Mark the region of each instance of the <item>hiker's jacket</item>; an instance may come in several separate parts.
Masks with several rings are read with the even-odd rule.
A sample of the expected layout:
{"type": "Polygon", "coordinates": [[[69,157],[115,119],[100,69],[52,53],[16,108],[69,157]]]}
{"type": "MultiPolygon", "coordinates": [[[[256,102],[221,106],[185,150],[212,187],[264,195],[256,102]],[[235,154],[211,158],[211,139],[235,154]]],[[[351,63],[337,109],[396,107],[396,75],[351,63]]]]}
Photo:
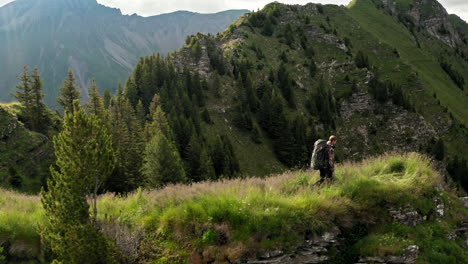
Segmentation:
{"type": "Polygon", "coordinates": [[[327,144],[327,168],[333,171],[334,169],[334,152],[335,154],[334,146],[329,144],[327,144]]]}

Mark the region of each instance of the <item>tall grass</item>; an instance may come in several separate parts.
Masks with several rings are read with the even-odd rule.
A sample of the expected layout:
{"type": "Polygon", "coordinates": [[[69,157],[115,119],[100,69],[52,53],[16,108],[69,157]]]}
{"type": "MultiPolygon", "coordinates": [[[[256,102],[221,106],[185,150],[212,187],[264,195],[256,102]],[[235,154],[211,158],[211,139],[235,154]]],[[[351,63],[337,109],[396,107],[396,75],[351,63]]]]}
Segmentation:
{"type": "MultiPolygon", "coordinates": [[[[359,223],[372,226],[378,223],[392,222],[387,212],[387,207],[410,205],[423,214],[428,214],[434,206],[433,199],[439,193],[438,188],[441,184],[438,174],[432,169],[428,159],[417,153],[403,154],[390,154],[366,160],[360,163],[345,163],[337,166],[335,182],[317,187],[313,185],[318,179],[317,171],[296,171],[264,178],[239,179],[198,183],[190,185],[173,185],[157,190],[139,190],[125,197],[106,194],[101,196],[98,204],[99,216],[102,222],[111,225],[125,226],[126,233],[140,231],[144,234],[139,248],[142,258],[158,260],[162,263],[194,263],[209,259],[222,261],[227,259],[231,260],[267,249],[280,248],[284,250],[295,247],[304,240],[304,234],[319,234],[335,226],[348,230],[359,223]]],[[[44,215],[38,197],[24,196],[1,190],[0,207],[0,241],[27,241],[40,245],[36,227],[43,221],[44,215]]],[[[388,230],[377,232],[360,243],[368,244],[359,254],[398,252],[408,243],[415,243],[414,239],[398,236],[388,230]]],[[[466,210],[460,207],[456,214],[467,216],[466,210]]],[[[452,199],[449,194],[445,199],[452,199]]],[[[453,199],[452,204],[459,204],[453,199]]]]}

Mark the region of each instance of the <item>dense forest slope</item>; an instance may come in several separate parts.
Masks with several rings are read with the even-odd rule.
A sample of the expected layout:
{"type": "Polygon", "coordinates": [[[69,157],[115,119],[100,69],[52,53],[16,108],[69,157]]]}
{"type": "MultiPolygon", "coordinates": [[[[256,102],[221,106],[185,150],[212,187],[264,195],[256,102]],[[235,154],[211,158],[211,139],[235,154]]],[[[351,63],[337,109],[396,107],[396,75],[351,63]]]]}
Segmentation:
{"type": "MultiPolygon", "coordinates": [[[[272,161],[277,160],[287,167],[307,166],[312,144],[318,138],[337,133],[339,140],[337,152],[340,160],[355,160],[392,150],[417,151],[428,153],[444,163],[456,181],[466,186],[466,161],[468,153],[465,147],[468,137],[466,126],[468,121],[467,94],[466,88],[467,65],[466,23],[460,22],[453,24],[442,6],[435,1],[397,1],[397,7],[379,1],[360,0],[351,2],[349,7],[308,4],[303,6],[272,3],[260,11],[244,15],[224,32],[215,37],[200,34],[193,36],[180,51],[170,54],[166,60],[180,75],[190,71],[206,82],[202,89],[186,87],[188,96],[198,108],[200,116],[205,117],[200,134],[209,137],[223,132],[231,137],[240,163],[240,171],[249,174],[259,175],[258,168],[271,168],[272,161]],[[252,160],[252,155],[263,157],[252,160]]],[[[172,107],[174,99],[162,82],[156,83],[162,78],[153,70],[159,66],[154,56],[140,60],[127,84],[126,91],[135,108],[139,99],[147,106],[154,93],[161,94],[165,112],[176,114],[172,107]]]]}
{"type": "MultiPolygon", "coordinates": [[[[98,205],[101,230],[117,250],[114,256],[119,263],[368,263],[408,263],[455,264],[468,262],[466,232],[468,215],[467,198],[461,199],[452,191],[446,188],[440,175],[432,169],[427,158],[413,153],[402,155],[386,155],[359,163],[347,163],[337,166],[335,183],[319,187],[312,186],[319,177],[314,171],[296,171],[263,179],[257,178],[170,186],[160,190],[148,191],[138,191],[126,197],[120,197],[109,194],[100,196],[98,205]]],[[[0,190],[0,245],[8,263],[47,263],[48,252],[41,244],[38,232],[46,221],[39,197],[22,195],[8,191],[0,190]]]]}
{"type": "Polygon", "coordinates": [[[104,190],[122,192],[130,191],[143,184],[141,169],[145,149],[150,139],[155,114],[164,119],[171,131],[167,136],[174,144],[181,159],[188,180],[194,182],[210,179],[242,176],[262,176],[292,168],[308,167],[311,149],[315,140],[334,134],[338,135],[337,160],[357,160],[391,151],[416,151],[428,154],[438,161],[440,171],[451,176],[455,184],[468,188],[467,143],[468,99],[465,81],[467,77],[467,65],[466,23],[446,13],[442,6],[435,1],[398,1],[391,5],[384,1],[359,0],[351,2],[348,7],[341,6],[308,4],[304,6],[272,3],[260,11],[244,15],[217,36],[198,34],[187,37],[184,48],[165,57],[156,54],[140,58],[124,87],[119,87],[113,98],[108,94],[104,97],[107,119],[114,138],[114,147],[119,153],[119,165],[104,190]]]}
{"type": "Polygon", "coordinates": [[[187,35],[199,32],[214,34],[223,30],[247,10],[234,10],[211,14],[200,14],[189,12],[177,12],[158,16],[146,17],[122,15],[120,10],[99,5],[96,0],[17,0],[0,8],[0,79],[0,101],[11,100],[10,94],[16,83],[16,76],[25,64],[40,69],[44,80],[46,95],[46,103],[50,106],[56,106],[55,98],[69,67],[75,71],[78,85],[82,88],[83,99],[87,99],[87,87],[95,77],[100,87],[115,90],[119,81],[124,81],[139,58],[156,52],[167,53],[182,46],[187,35]]]}

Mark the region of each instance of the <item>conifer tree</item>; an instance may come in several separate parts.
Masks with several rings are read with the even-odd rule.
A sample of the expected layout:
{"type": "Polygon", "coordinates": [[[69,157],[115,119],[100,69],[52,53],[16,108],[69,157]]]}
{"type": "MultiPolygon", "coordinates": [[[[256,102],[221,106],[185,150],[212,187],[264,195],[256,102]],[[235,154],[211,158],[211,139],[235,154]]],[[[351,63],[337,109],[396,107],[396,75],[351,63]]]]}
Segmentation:
{"type": "Polygon", "coordinates": [[[174,137],[173,133],[161,106],[158,106],[151,119],[152,121],[148,123],[146,127],[145,128],[145,138],[147,142],[151,140],[158,132],[161,132],[168,140],[172,141],[174,137]]]}
{"type": "Polygon", "coordinates": [[[220,136],[217,136],[214,141],[211,147],[211,157],[214,167],[216,176],[218,177],[222,176],[229,177],[235,176],[234,175],[239,172],[239,163],[234,151],[233,147],[228,137],[224,135],[220,136]]]}
{"type": "MultiPolygon", "coordinates": [[[[135,108],[138,102],[138,92],[136,82],[130,77],[127,81],[126,85],[125,86],[125,95],[129,100],[132,106],[135,108]]],[[[140,78],[142,78],[141,68],[142,67],[139,67],[135,70],[139,72],[138,73],[134,73],[140,78]]]]}
{"type": "Polygon", "coordinates": [[[65,80],[63,85],[60,89],[60,95],[57,101],[63,108],[64,109],[64,113],[70,112],[73,114],[74,109],[73,104],[74,100],[79,100],[80,96],[79,88],[75,85],[75,80],[72,69],[70,69],[69,68],[67,77],[65,80]]]}
{"type": "Polygon", "coordinates": [[[86,115],[76,99],[73,111],[68,111],[65,117],[63,131],[53,139],[57,159],[56,163],[57,167],[51,166],[52,178],[48,180],[48,191],[42,190],[42,203],[45,209],[48,223],[43,227],[42,236],[54,254],[65,263],[107,263],[112,262],[108,253],[108,245],[104,237],[96,228],[95,222],[97,214],[96,201],[97,191],[114,166],[114,153],[111,143],[111,138],[102,122],[94,115],[86,115]],[[85,197],[92,193],[93,220],[89,215],[89,205],[85,197]]]}
{"type": "Polygon", "coordinates": [[[45,133],[50,122],[47,106],[43,103],[44,93],[43,95],[42,81],[40,77],[39,72],[37,68],[35,68],[32,73],[31,78],[31,93],[32,97],[31,102],[32,100],[31,111],[31,124],[32,130],[37,131],[35,132],[45,133]]]}
{"type": "Polygon", "coordinates": [[[265,22],[261,33],[266,36],[272,36],[274,32],[274,28],[273,26],[270,18],[266,18],[268,19],[265,19],[265,22]]]}
{"type": "Polygon", "coordinates": [[[369,63],[368,56],[363,53],[362,51],[358,51],[355,58],[355,63],[358,68],[367,68],[369,67],[369,63]]]}
{"type": "Polygon", "coordinates": [[[22,104],[23,108],[22,114],[24,121],[24,123],[28,125],[31,124],[32,118],[32,101],[33,97],[31,85],[31,77],[29,76],[28,67],[25,65],[23,68],[23,74],[16,76],[21,83],[16,86],[17,90],[13,96],[22,104]]]}
{"type": "Polygon", "coordinates": [[[103,101],[100,95],[99,94],[98,87],[97,87],[95,79],[93,79],[91,84],[89,88],[89,100],[85,107],[88,113],[93,114],[101,118],[101,120],[103,116],[105,111],[103,101]]]}
{"type": "Polygon", "coordinates": [[[159,106],[162,106],[161,101],[161,96],[159,94],[155,94],[150,104],[149,111],[149,120],[152,121],[152,118],[156,111],[159,106]]]}
{"type": "Polygon", "coordinates": [[[135,109],[135,113],[138,120],[142,128],[143,127],[144,127],[146,120],[146,113],[143,104],[141,100],[138,100],[138,102],[135,109]]]}
{"type": "Polygon", "coordinates": [[[104,90],[103,100],[104,108],[107,109],[109,108],[111,97],[112,97],[109,89],[108,88],[104,90]]]}
{"type": "Polygon", "coordinates": [[[163,186],[170,183],[176,183],[185,181],[186,177],[179,154],[176,147],[159,131],[158,131],[147,145],[145,150],[142,171],[148,182],[149,186],[154,188],[163,186]]]}
{"type": "Polygon", "coordinates": [[[192,136],[192,137],[186,151],[187,152],[185,156],[187,157],[186,164],[186,170],[188,178],[192,181],[197,182],[202,181],[208,179],[214,179],[215,173],[211,159],[208,154],[208,153],[196,136],[192,136]]]}
{"type": "Polygon", "coordinates": [[[123,193],[131,191],[140,186],[142,180],[140,172],[143,148],[142,129],[136,117],[135,112],[129,101],[125,96],[120,86],[115,99],[111,101],[109,109],[110,122],[113,136],[113,146],[117,153],[117,162],[114,172],[106,184],[106,188],[110,191],[123,193]]]}

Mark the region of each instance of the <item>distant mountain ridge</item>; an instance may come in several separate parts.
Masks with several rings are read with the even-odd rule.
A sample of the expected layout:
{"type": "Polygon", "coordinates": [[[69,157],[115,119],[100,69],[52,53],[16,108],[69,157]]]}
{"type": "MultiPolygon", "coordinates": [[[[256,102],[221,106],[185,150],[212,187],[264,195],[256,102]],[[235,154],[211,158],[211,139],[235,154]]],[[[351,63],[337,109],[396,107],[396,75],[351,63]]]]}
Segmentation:
{"type": "Polygon", "coordinates": [[[82,89],[82,97],[87,99],[86,88],[94,76],[101,89],[108,88],[115,91],[118,81],[124,82],[136,63],[139,57],[157,52],[166,53],[174,50],[182,46],[187,36],[198,32],[214,34],[223,30],[248,10],[231,10],[213,14],[201,14],[184,11],[149,17],[122,15],[119,9],[111,8],[98,4],[96,0],[17,0],[0,8],[0,70],[0,101],[12,100],[10,95],[16,84],[16,74],[20,73],[24,64],[39,68],[43,77],[47,104],[55,107],[55,97],[69,67],[73,68],[78,84],[82,89]]]}

